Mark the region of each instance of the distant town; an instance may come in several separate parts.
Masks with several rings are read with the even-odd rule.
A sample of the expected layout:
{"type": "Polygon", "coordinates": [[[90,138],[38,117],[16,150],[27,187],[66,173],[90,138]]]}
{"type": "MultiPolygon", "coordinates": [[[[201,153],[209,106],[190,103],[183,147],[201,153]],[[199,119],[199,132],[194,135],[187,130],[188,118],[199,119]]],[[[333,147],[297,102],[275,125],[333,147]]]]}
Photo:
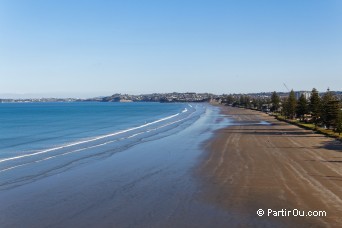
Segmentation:
{"type": "MultiPolygon", "coordinates": [[[[210,93],[200,93],[190,92],[182,93],[174,92],[172,93],[157,93],[136,95],[122,94],[114,94],[110,96],[98,97],[90,98],[86,99],[74,98],[39,98],[17,99],[0,99],[0,103],[11,103],[16,102],[16,103],[39,102],[160,102],[164,103],[179,102],[204,102],[215,101],[219,103],[225,103],[227,97],[231,97],[238,98],[246,95],[250,99],[264,99],[266,100],[271,98],[272,92],[249,93],[247,94],[227,94],[217,95],[210,93]]],[[[303,93],[308,100],[312,91],[295,91],[296,96],[297,100],[303,93]]],[[[289,92],[277,92],[280,98],[289,96],[289,92]]],[[[334,91],[334,94],[342,101],[342,91],[334,91]]],[[[324,95],[323,91],[320,95],[324,95]]]]}

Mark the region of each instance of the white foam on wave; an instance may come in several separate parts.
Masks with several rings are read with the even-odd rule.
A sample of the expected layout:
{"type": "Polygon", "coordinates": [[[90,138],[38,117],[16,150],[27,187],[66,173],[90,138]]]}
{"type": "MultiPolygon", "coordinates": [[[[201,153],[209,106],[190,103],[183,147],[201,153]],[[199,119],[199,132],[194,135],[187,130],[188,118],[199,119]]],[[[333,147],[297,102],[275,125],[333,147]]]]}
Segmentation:
{"type": "MultiPolygon", "coordinates": [[[[0,163],[8,161],[13,160],[24,158],[47,153],[61,149],[70,147],[86,143],[95,141],[106,138],[125,133],[131,131],[135,130],[148,126],[167,120],[175,117],[179,115],[181,113],[177,113],[177,114],[172,115],[152,122],[141,125],[142,126],[135,127],[117,132],[105,135],[100,136],[87,140],[77,142],[65,145],[52,148],[37,152],[29,154],[21,155],[13,157],[1,159],[0,162],[0,163]]],[[[184,111],[183,109],[182,114],[184,111]]]]}
{"type": "MultiPolygon", "coordinates": [[[[115,142],[121,140],[132,138],[144,133],[154,131],[168,126],[182,121],[188,118],[189,116],[184,118],[183,118],[160,126],[146,131],[137,133],[127,137],[128,138],[122,138],[114,140],[109,141],[95,145],[70,151],[60,154],[55,155],[48,157],[35,161],[33,161],[33,163],[37,163],[48,160],[58,157],[70,154],[75,153],[89,149],[95,148],[101,146],[115,142]]],[[[6,168],[7,169],[0,170],[0,173],[8,171],[13,169],[31,164],[31,162],[23,164],[22,164],[6,168]]],[[[155,121],[148,124],[146,124],[143,126],[150,125],[153,123],[155,123],[158,121],[155,121]]],[[[175,115],[170,116],[171,118],[176,116],[180,114],[177,114],[175,115]]],[[[164,119],[162,120],[166,120],[166,118],[162,118],[164,119]]],[[[67,146],[65,146],[61,148],[65,148],[67,146]]],[[[140,126],[135,129],[142,127],[140,126]]],[[[90,141],[95,141],[93,140],[87,140],[90,141]]],[[[160,120],[157,122],[161,122],[160,120]]],[[[170,119],[168,116],[167,118],[170,119]]],[[[189,115],[191,116],[192,114],[189,115]]]]}

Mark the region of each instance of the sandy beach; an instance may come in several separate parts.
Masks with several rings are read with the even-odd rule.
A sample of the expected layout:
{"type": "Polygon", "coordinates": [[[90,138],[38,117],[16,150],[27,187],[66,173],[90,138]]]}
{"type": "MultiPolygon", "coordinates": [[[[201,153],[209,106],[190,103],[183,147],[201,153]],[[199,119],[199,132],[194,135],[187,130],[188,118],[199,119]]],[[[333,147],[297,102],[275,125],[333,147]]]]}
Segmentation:
{"type": "MultiPolygon", "coordinates": [[[[342,193],[341,144],[333,140],[276,120],[264,113],[248,110],[217,106],[207,106],[206,110],[200,118],[193,122],[185,122],[173,130],[162,132],[153,138],[147,138],[141,143],[104,157],[88,159],[62,170],[54,171],[15,185],[4,185],[0,192],[0,227],[170,227],[304,227],[341,227],[342,201],[342,193]],[[301,211],[326,211],[327,217],[271,217],[266,215],[259,217],[256,213],[258,209],[287,210],[297,209],[301,211]]],[[[3,172],[0,180],[5,180],[7,172],[3,172]]],[[[38,163],[35,167],[39,168],[45,164],[38,163]]],[[[89,151],[95,153],[102,147],[89,151]]],[[[52,169],[51,163],[47,163],[46,167],[52,169]]],[[[60,160],[49,160],[54,164],[60,160]]],[[[18,174],[26,174],[19,170],[18,174]]]]}
{"type": "Polygon", "coordinates": [[[250,224],[270,225],[274,222],[286,227],[302,226],[325,227],[342,227],[342,144],[336,140],[278,121],[272,117],[260,112],[250,110],[228,107],[222,107],[222,114],[227,115],[234,120],[233,126],[218,130],[215,137],[205,145],[207,153],[204,157],[199,173],[205,190],[202,195],[205,201],[216,205],[237,215],[249,217],[250,224]],[[290,210],[297,209],[301,211],[326,211],[326,216],[312,217],[296,217],[291,215],[283,217],[267,216],[267,209],[278,210],[290,210]],[[262,216],[256,215],[257,209],[263,209],[266,213],[262,216]],[[259,123],[266,123],[262,121],[266,121],[269,125],[259,123]]]}

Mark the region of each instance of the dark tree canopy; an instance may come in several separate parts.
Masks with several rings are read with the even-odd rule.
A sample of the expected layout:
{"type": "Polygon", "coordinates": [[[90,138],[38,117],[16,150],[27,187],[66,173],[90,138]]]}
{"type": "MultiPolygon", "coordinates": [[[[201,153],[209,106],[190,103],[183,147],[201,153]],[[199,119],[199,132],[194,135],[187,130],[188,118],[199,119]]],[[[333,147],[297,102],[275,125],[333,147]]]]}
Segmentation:
{"type": "Polygon", "coordinates": [[[314,87],[311,93],[310,101],[309,106],[309,110],[312,116],[313,123],[317,126],[320,120],[321,110],[321,100],[319,96],[318,92],[314,87]]]}
{"type": "Polygon", "coordinates": [[[273,111],[274,112],[279,110],[280,106],[280,98],[276,92],[275,91],[272,93],[271,100],[271,105],[272,103],[271,111],[273,111]]]}
{"type": "Polygon", "coordinates": [[[332,92],[328,89],[326,93],[323,95],[322,100],[322,111],[321,115],[323,124],[328,128],[333,127],[337,126],[336,125],[339,109],[339,102],[338,100],[332,92]]]}
{"type": "Polygon", "coordinates": [[[342,110],[339,110],[336,123],[336,132],[340,133],[339,134],[339,136],[342,132],[342,110]]]}
{"type": "Polygon", "coordinates": [[[296,101],[295,94],[293,90],[291,90],[291,91],[288,98],[287,99],[285,105],[285,113],[288,118],[293,119],[295,117],[296,109],[297,102],[296,101]]]}
{"type": "Polygon", "coordinates": [[[226,101],[227,104],[233,104],[235,100],[233,96],[231,94],[227,96],[226,101]]]}
{"type": "Polygon", "coordinates": [[[307,100],[304,95],[305,94],[301,94],[301,95],[297,103],[297,107],[296,112],[297,116],[302,120],[304,120],[304,115],[308,113],[308,104],[307,100]]]}

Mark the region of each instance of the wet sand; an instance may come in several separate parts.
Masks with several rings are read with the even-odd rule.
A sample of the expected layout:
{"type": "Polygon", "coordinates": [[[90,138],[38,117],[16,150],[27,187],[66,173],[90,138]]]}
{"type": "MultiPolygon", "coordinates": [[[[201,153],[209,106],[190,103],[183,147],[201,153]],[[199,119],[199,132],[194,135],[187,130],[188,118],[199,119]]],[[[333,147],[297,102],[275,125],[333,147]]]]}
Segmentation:
{"type": "Polygon", "coordinates": [[[202,165],[198,171],[203,184],[204,191],[202,197],[204,201],[210,203],[241,217],[249,218],[244,225],[274,226],[273,222],[278,226],[290,227],[301,226],[326,227],[342,227],[342,144],[334,139],[328,138],[277,120],[263,113],[255,111],[229,107],[222,107],[222,113],[230,116],[234,121],[234,125],[217,131],[215,137],[206,144],[205,148],[208,152],[204,157],[202,165]],[[296,209],[307,212],[317,210],[326,211],[327,217],[277,217],[257,216],[256,212],[258,209],[289,210],[296,209]],[[257,125],[261,121],[267,121],[272,125],[257,125]]]}
{"type": "Polygon", "coordinates": [[[243,217],[236,217],[212,204],[203,202],[199,196],[202,190],[199,186],[196,178],[193,174],[193,170],[197,168],[203,151],[200,146],[212,136],[212,132],[222,125],[224,121],[216,122],[220,110],[209,105],[207,111],[195,122],[185,123],[178,126],[176,131],[172,134],[159,135],[156,140],[144,139],[145,141],[120,152],[113,153],[111,156],[79,162],[52,175],[50,173],[42,174],[40,179],[30,181],[14,187],[0,189],[0,227],[120,227],[225,227],[229,224],[237,224],[243,217]]]}
{"type": "Polygon", "coordinates": [[[224,108],[223,112],[232,116],[222,115],[217,107],[209,106],[206,112],[195,123],[183,125],[173,134],[153,140],[148,140],[110,156],[77,163],[69,168],[51,175],[42,175],[42,178],[13,187],[0,189],[0,227],[229,227],[265,227],[324,226],[331,225],[336,227],[341,224],[341,191],[342,187],[341,166],[342,157],[341,144],[337,144],[332,140],[275,120],[267,115],[248,110],[224,108]],[[284,218],[258,217],[255,211],[260,208],[314,210],[327,210],[328,218],[284,218]],[[268,120],[272,125],[256,125],[268,120]],[[231,123],[230,118],[236,121],[231,123]]]}

